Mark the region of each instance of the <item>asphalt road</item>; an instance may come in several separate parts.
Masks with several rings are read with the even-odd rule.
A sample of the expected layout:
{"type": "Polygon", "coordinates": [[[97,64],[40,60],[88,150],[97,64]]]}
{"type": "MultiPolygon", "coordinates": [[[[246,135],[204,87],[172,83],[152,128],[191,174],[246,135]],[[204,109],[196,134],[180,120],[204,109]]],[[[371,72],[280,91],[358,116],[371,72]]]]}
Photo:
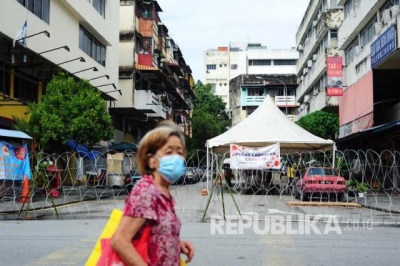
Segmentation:
{"type": "MultiPolygon", "coordinates": [[[[289,234],[285,233],[256,235],[252,228],[244,230],[244,234],[223,235],[219,234],[211,235],[211,223],[204,223],[184,222],[181,237],[192,241],[196,249],[195,260],[189,265],[397,265],[400,258],[400,254],[398,246],[400,235],[400,229],[392,227],[376,227],[372,228],[361,226],[342,227],[340,235],[337,231],[329,234],[289,234]]],[[[105,223],[105,219],[79,219],[75,220],[12,221],[0,221],[0,243],[1,265],[84,265],[105,223]]],[[[292,232],[301,232],[297,227],[293,225],[292,232]]],[[[325,231],[319,225],[319,231],[325,231]]]]}

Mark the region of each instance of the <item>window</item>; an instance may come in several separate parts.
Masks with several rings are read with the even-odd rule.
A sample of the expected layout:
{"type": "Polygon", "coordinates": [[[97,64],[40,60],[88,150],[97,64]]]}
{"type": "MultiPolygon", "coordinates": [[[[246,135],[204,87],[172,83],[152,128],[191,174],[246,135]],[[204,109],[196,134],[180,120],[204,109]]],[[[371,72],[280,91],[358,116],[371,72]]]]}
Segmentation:
{"type": "Polygon", "coordinates": [[[207,65],[207,70],[215,70],[216,69],[216,65],[214,64],[209,64],[211,65],[207,65]]]}
{"type": "Polygon", "coordinates": [[[346,19],[349,15],[352,10],[353,10],[354,6],[353,0],[347,0],[345,4],[344,5],[344,19],[346,19]]]}
{"type": "Polygon", "coordinates": [[[296,65],[296,60],[274,60],[274,65],[296,65]]]}
{"type": "Polygon", "coordinates": [[[232,70],[236,70],[238,67],[238,65],[236,64],[232,64],[231,67],[232,70]]]}
{"type": "Polygon", "coordinates": [[[21,101],[32,102],[37,102],[38,96],[38,83],[28,78],[25,79],[24,75],[16,72],[15,74],[14,83],[14,97],[20,99],[21,101]]]}
{"type": "Polygon", "coordinates": [[[271,60],[249,60],[249,66],[256,66],[267,65],[271,65],[271,60]]]}
{"type": "Polygon", "coordinates": [[[356,49],[355,47],[359,45],[358,38],[351,43],[345,52],[345,64],[346,66],[355,58],[356,54],[356,49]]]}
{"type": "Polygon", "coordinates": [[[260,89],[256,88],[257,89],[248,89],[248,96],[263,96],[264,92],[264,89],[260,89]]]}
{"type": "Polygon", "coordinates": [[[361,31],[360,41],[361,47],[363,47],[369,43],[375,35],[375,32],[374,25],[377,21],[377,20],[376,16],[374,16],[361,31]]]}
{"type": "Polygon", "coordinates": [[[79,35],[79,48],[84,51],[84,52],[90,56],[100,64],[104,66],[105,66],[106,60],[106,47],[103,45],[96,39],[91,35],[81,26],[80,28],[79,35]]]}
{"type": "Polygon", "coordinates": [[[105,18],[105,14],[106,0],[92,0],[93,7],[97,10],[99,14],[105,18]]]}
{"type": "Polygon", "coordinates": [[[49,23],[50,4],[50,0],[17,0],[18,2],[38,17],[47,23],[49,23]]]}
{"type": "Polygon", "coordinates": [[[330,38],[333,39],[337,39],[338,37],[338,33],[337,29],[331,29],[330,32],[330,38]]]}

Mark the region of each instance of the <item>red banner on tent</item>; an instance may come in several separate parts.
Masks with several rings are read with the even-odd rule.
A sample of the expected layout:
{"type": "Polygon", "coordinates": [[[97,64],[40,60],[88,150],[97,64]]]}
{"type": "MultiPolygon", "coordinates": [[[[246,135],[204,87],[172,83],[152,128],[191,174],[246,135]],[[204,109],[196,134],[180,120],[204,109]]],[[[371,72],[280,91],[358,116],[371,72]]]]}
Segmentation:
{"type": "Polygon", "coordinates": [[[326,91],[327,96],[342,96],[343,94],[343,89],[342,85],[343,81],[342,58],[343,57],[328,57],[327,60],[327,93],[326,91]]]}

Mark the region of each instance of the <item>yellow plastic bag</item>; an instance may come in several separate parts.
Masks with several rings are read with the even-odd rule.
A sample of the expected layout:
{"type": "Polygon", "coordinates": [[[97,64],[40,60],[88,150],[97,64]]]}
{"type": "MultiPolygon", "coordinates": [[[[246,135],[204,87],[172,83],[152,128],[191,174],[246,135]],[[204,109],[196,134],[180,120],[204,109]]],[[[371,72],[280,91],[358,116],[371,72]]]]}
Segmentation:
{"type": "Polygon", "coordinates": [[[100,236],[97,241],[95,246],[85,265],[88,266],[92,266],[97,265],[98,260],[101,256],[101,244],[100,239],[105,238],[111,238],[115,232],[118,227],[118,226],[124,212],[118,209],[114,209],[111,214],[109,219],[100,236]]]}
{"type": "MultiPolygon", "coordinates": [[[[85,265],[88,266],[92,266],[97,265],[97,263],[101,256],[101,242],[100,240],[104,238],[111,238],[115,232],[118,227],[118,226],[123,215],[123,211],[122,211],[118,209],[113,209],[113,210],[108,221],[96,243],[94,248],[85,265]]],[[[187,265],[184,259],[181,256],[180,261],[180,266],[185,266],[187,265]]]]}

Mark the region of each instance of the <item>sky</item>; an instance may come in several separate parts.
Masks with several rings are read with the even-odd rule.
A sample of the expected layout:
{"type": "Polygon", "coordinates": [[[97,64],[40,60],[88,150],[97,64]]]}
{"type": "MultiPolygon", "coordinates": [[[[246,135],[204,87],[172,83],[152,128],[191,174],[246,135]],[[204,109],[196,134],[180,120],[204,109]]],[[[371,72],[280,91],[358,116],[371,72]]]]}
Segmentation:
{"type": "Polygon", "coordinates": [[[163,11],[159,15],[167,27],[170,35],[179,46],[187,63],[191,68],[194,79],[204,81],[204,63],[203,53],[208,49],[215,49],[220,46],[228,46],[230,42],[246,42],[261,43],[269,48],[278,49],[289,49],[296,46],[295,37],[298,28],[310,0],[157,0],[163,11]]]}

